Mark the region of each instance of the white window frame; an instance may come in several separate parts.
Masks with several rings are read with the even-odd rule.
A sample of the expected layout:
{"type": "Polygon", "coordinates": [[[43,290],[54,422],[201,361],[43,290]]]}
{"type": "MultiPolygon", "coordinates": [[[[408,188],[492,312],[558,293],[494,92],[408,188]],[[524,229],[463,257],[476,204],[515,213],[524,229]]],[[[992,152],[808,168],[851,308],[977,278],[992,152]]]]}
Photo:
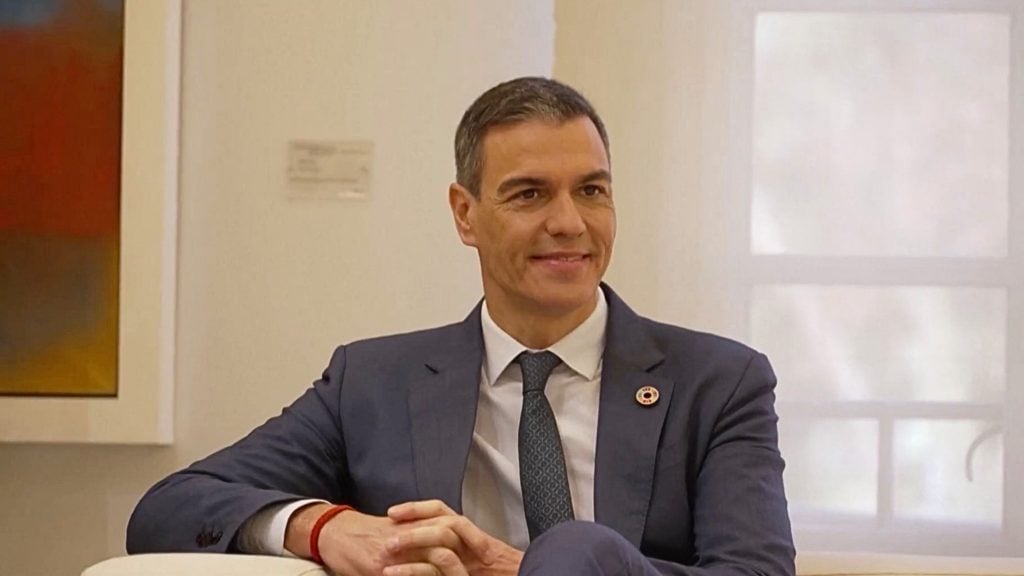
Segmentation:
{"type": "Polygon", "coordinates": [[[731,232],[725,251],[732,266],[725,273],[728,300],[733,304],[728,311],[728,331],[750,340],[750,308],[754,286],[782,284],[963,287],[997,287],[1007,290],[1006,344],[1006,390],[1003,404],[892,402],[779,402],[780,418],[796,413],[847,418],[871,418],[879,421],[878,519],[869,526],[794,519],[794,534],[802,550],[846,550],[861,549],[922,554],[980,554],[1010,557],[1024,553],[1024,2],[1013,0],[730,0],[725,14],[730,69],[727,74],[728,116],[727,170],[718,174],[723,195],[715,216],[731,232]],[[1006,258],[943,258],[833,257],[751,254],[751,225],[753,146],[754,44],[757,14],[765,12],[866,13],[994,13],[1010,15],[1010,95],[1008,221],[1008,254],[1006,258]],[[972,529],[945,523],[905,525],[893,522],[891,480],[893,476],[892,426],[895,417],[1000,420],[1003,427],[1003,519],[1001,532],[972,529]]]}

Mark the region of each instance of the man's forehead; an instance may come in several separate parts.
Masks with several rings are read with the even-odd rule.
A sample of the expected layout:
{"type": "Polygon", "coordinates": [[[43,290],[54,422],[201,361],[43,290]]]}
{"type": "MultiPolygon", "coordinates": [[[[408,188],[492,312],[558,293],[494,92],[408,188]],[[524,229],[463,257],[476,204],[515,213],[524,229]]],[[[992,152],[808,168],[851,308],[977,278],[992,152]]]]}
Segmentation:
{"type": "Polygon", "coordinates": [[[535,186],[551,184],[558,185],[611,180],[610,168],[604,145],[596,128],[587,116],[562,122],[544,121],[533,121],[504,126],[490,134],[484,144],[481,156],[482,164],[481,185],[497,192],[519,187],[525,183],[535,186]]]}
{"type": "Polygon", "coordinates": [[[486,164],[487,156],[504,156],[548,151],[555,152],[569,148],[596,153],[606,157],[607,153],[597,128],[587,116],[580,116],[565,120],[532,119],[511,123],[506,123],[489,128],[483,137],[482,158],[486,164]]]}

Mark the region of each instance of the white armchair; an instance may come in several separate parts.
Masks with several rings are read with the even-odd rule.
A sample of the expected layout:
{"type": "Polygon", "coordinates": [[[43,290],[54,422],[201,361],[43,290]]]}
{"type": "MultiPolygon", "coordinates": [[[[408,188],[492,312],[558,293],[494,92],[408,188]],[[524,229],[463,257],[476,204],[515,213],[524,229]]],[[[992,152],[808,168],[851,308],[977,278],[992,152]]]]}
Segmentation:
{"type": "MultiPolygon", "coordinates": [[[[853,553],[800,553],[797,559],[797,572],[799,576],[1024,576],[1024,558],[972,558],[853,553]]],[[[317,564],[303,560],[262,556],[212,554],[146,554],[109,559],[86,569],[81,576],[328,576],[327,572],[317,564]]]]}
{"type": "Polygon", "coordinates": [[[147,554],[118,557],[100,562],[86,569],[81,576],[280,576],[330,576],[322,567],[312,562],[300,559],[263,556],[196,553],[172,553],[170,554],[147,554]]]}

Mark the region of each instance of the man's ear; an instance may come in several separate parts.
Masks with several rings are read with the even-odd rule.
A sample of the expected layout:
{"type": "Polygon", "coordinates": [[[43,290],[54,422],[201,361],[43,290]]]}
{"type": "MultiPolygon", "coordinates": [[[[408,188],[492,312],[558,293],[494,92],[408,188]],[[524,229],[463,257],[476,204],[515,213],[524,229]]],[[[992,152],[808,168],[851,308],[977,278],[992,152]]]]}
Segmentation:
{"type": "Polygon", "coordinates": [[[468,246],[476,247],[476,237],[474,229],[475,211],[478,200],[470,191],[457,183],[453,182],[449,187],[448,199],[457,231],[463,243],[468,246]]]}

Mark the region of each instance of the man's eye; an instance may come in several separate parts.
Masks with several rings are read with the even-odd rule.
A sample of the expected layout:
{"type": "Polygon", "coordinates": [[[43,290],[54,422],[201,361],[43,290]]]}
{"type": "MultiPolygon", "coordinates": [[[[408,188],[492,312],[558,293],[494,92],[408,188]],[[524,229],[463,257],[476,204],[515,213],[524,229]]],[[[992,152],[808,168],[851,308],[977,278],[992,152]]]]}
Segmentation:
{"type": "Polygon", "coordinates": [[[535,189],[527,189],[519,192],[517,195],[518,199],[529,200],[535,199],[539,195],[539,191],[535,189]]]}
{"type": "Polygon", "coordinates": [[[602,194],[604,190],[600,186],[594,185],[589,185],[584,187],[583,187],[582,191],[585,196],[592,197],[602,194]]]}

